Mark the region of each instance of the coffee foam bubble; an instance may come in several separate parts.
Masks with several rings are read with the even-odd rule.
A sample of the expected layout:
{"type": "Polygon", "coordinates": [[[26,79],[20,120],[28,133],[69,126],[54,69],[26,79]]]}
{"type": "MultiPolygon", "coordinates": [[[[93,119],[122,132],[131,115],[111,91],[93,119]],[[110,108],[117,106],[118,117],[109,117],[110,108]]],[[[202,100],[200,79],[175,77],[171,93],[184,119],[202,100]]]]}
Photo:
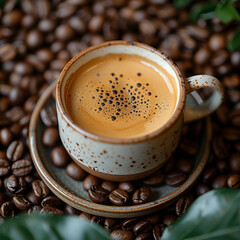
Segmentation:
{"type": "Polygon", "coordinates": [[[128,137],[132,130],[132,135],[141,135],[150,129],[152,131],[160,126],[162,121],[165,122],[169,119],[174,110],[175,104],[170,92],[164,79],[159,82],[159,74],[148,66],[144,64],[145,59],[139,60],[139,57],[122,54],[121,56],[113,54],[95,59],[81,67],[73,76],[66,100],[69,113],[75,122],[86,130],[102,135],[109,136],[116,134],[116,137],[128,137]]]}

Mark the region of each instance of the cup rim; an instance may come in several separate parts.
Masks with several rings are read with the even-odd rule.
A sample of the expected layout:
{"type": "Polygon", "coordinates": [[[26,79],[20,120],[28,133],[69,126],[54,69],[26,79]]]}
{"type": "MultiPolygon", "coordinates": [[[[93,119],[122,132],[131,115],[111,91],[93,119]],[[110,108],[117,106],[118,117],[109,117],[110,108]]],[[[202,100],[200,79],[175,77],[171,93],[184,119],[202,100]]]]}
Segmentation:
{"type": "Polygon", "coordinates": [[[185,95],[186,91],[185,86],[185,81],[182,73],[174,61],[168,57],[165,53],[155,48],[143,43],[129,41],[119,40],[114,41],[110,41],[95,45],[84,50],[75,55],[65,66],[61,72],[59,77],[57,81],[56,92],[56,105],[57,109],[63,118],[67,123],[70,126],[76,131],[85,137],[99,142],[103,142],[113,144],[132,144],[146,141],[147,140],[152,139],[167,131],[178,119],[182,114],[185,103],[185,95]],[[175,73],[177,77],[177,81],[176,81],[179,85],[179,99],[176,105],[175,110],[173,114],[169,120],[162,126],[156,130],[148,134],[141,136],[130,138],[113,138],[100,135],[89,132],[76,124],[72,120],[67,112],[64,108],[63,103],[63,96],[61,96],[61,91],[63,80],[66,74],[72,65],[81,57],[86,54],[99,48],[111,46],[112,45],[130,45],[139,47],[149,51],[159,56],[171,66],[175,73]]]}

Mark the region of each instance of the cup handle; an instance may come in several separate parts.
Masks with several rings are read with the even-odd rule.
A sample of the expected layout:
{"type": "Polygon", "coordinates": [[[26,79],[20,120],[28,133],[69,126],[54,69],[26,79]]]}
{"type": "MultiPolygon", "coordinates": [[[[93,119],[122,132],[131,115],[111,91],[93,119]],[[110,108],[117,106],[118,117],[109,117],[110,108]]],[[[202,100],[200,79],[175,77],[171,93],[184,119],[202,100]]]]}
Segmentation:
{"type": "MultiPolygon", "coordinates": [[[[184,122],[188,122],[200,119],[208,115],[217,109],[221,104],[223,100],[224,93],[223,88],[221,84],[218,79],[212,76],[206,75],[196,75],[191,77],[187,78],[186,85],[186,93],[188,94],[195,91],[195,90],[203,88],[210,88],[214,90],[211,96],[205,101],[204,102],[201,98],[198,105],[199,106],[190,107],[186,102],[186,106],[184,112],[184,122]]],[[[198,97],[199,99],[199,95],[197,93],[198,97]]]]}

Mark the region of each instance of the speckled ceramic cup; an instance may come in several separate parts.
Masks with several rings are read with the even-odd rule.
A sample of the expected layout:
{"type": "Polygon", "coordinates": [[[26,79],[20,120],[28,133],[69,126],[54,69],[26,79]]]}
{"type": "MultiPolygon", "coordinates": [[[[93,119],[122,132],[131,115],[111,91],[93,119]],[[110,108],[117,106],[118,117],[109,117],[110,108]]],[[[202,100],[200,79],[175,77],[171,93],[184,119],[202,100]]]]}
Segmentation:
{"type": "Polygon", "coordinates": [[[144,44],[134,42],[118,41],[112,41],[91,47],[81,52],[68,62],[64,68],[58,80],[56,91],[56,99],[59,129],[60,136],[63,144],[72,159],[81,167],[88,172],[98,177],[114,181],[123,181],[140,179],[149,175],[161,167],[169,158],[178,145],[181,133],[183,122],[196,120],[205,116],[216,110],[221,103],[223,98],[223,90],[219,81],[215,77],[204,75],[198,75],[185,79],[177,66],[168,56],[156,49],[144,44]],[[168,72],[174,78],[178,91],[177,101],[174,112],[168,122],[155,131],[143,136],[131,138],[121,139],[100,136],[89,132],[83,129],[74,123],[67,111],[65,102],[65,87],[70,75],[76,71],[82,65],[93,59],[111,53],[118,54],[135,54],[146,58],[158,64],[168,72]],[[212,88],[214,92],[206,102],[202,102],[199,106],[192,108],[185,106],[186,95],[198,89],[207,87],[212,88]]]}

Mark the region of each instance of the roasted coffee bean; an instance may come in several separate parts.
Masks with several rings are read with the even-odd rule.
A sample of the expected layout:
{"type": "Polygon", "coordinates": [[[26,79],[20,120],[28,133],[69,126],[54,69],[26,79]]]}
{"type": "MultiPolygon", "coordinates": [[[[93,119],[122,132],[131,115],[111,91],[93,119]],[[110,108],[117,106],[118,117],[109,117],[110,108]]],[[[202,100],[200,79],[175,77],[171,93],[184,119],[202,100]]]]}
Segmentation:
{"type": "Polygon", "coordinates": [[[186,138],[183,138],[180,142],[180,148],[187,154],[191,156],[192,156],[196,155],[199,149],[199,143],[193,141],[186,138]]]}
{"type": "Polygon", "coordinates": [[[32,65],[26,62],[22,61],[18,62],[14,65],[14,71],[22,76],[28,75],[32,73],[33,72],[33,68],[32,65]]]}
{"type": "Polygon", "coordinates": [[[240,152],[236,152],[232,154],[231,155],[229,161],[230,169],[231,167],[232,172],[236,173],[240,173],[240,152]]]}
{"type": "Polygon", "coordinates": [[[225,175],[221,175],[217,176],[213,181],[212,184],[212,188],[214,189],[225,188],[227,185],[227,176],[225,175]]]}
{"type": "Polygon", "coordinates": [[[162,236],[164,231],[167,226],[168,225],[162,224],[156,224],[153,228],[153,234],[154,240],[159,240],[162,236]]]}
{"type": "Polygon", "coordinates": [[[66,214],[71,215],[79,215],[80,213],[81,212],[77,209],[76,209],[69,205],[66,205],[64,211],[66,214]]]}
{"type": "Polygon", "coordinates": [[[67,165],[66,170],[67,175],[73,179],[78,181],[82,180],[86,177],[87,173],[83,170],[76,164],[72,162],[67,165]]]}
{"type": "Polygon", "coordinates": [[[229,188],[236,189],[240,188],[240,175],[238,174],[234,174],[230,176],[229,176],[227,180],[227,184],[229,188]]]}
{"type": "Polygon", "coordinates": [[[56,208],[50,207],[43,207],[40,212],[40,213],[44,213],[54,215],[62,215],[63,213],[63,211],[56,208]]]}
{"type": "Polygon", "coordinates": [[[74,31],[70,25],[66,23],[61,25],[60,25],[56,28],[55,33],[55,35],[58,40],[67,42],[68,41],[74,36],[74,31]]]}
{"type": "Polygon", "coordinates": [[[4,194],[0,192],[0,207],[5,201],[6,203],[6,198],[5,194],[4,194]]]}
{"type": "Polygon", "coordinates": [[[228,157],[229,153],[229,147],[228,145],[222,136],[215,136],[212,143],[213,151],[217,158],[222,159],[226,159],[228,157]]]}
{"type": "Polygon", "coordinates": [[[40,198],[44,198],[44,197],[48,196],[49,192],[50,192],[48,188],[44,183],[43,181],[39,180],[35,180],[32,184],[32,188],[35,195],[40,198]]]}
{"type": "Polygon", "coordinates": [[[129,196],[127,192],[123,190],[120,189],[116,189],[114,190],[109,194],[109,198],[110,202],[114,205],[121,206],[126,204],[129,200],[129,196]]]}
{"type": "Polygon", "coordinates": [[[197,196],[203,195],[204,194],[209,191],[210,191],[210,188],[205,184],[200,183],[196,188],[196,192],[197,196]]]}
{"type": "Polygon", "coordinates": [[[110,237],[113,240],[121,240],[119,239],[126,240],[134,240],[135,238],[134,234],[131,231],[127,230],[117,229],[119,230],[115,230],[111,232],[110,237]]]}
{"type": "Polygon", "coordinates": [[[32,162],[28,160],[24,159],[20,160],[18,160],[13,163],[11,168],[12,172],[15,176],[25,176],[29,174],[32,170],[33,169],[32,162]]]}
{"type": "Polygon", "coordinates": [[[89,175],[84,179],[83,184],[83,189],[86,191],[88,191],[93,185],[96,186],[100,185],[100,179],[92,175],[89,175]]]}
{"type": "Polygon", "coordinates": [[[133,229],[133,231],[135,235],[140,235],[138,234],[149,232],[151,231],[153,227],[151,222],[147,220],[142,220],[137,223],[135,225],[133,229]]]}
{"type": "Polygon", "coordinates": [[[237,127],[240,127],[240,109],[237,109],[231,112],[229,118],[230,118],[230,122],[233,123],[231,124],[237,127]]]}
{"type": "Polygon", "coordinates": [[[27,113],[32,113],[33,110],[35,106],[38,99],[37,96],[32,96],[30,97],[25,101],[24,106],[24,111],[29,112],[27,113]]]}
{"type": "Polygon", "coordinates": [[[151,233],[141,233],[143,234],[139,234],[135,239],[136,240],[152,240],[153,238],[151,233]]]}
{"type": "Polygon", "coordinates": [[[12,142],[7,149],[6,154],[6,155],[9,160],[14,162],[21,158],[23,154],[24,150],[24,143],[21,141],[16,140],[12,142]]]}
{"type": "Polygon", "coordinates": [[[88,191],[88,195],[90,199],[94,202],[99,203],[106,203],[106,202],[108,198],[108,191],[107,191],[101,187],[99,186],[95,186],[93,185],[88,191]]]}
{"type": "Polygon", "coordinates": [[[25,178],[14,176],[16,175],[13,175],[9,176],[6,180],[6,186],[5,186],[7,191],[13,194],[21,194],[25,192],[26,192],[27,186],[27,184],[25,180],[23,179],[25,178]]]}
{"type": "Polygon", "coordinates": [[[163,218],[163,224],[167,225],[167,226],[171,224],[175,221],[176,221],[177,217],[175,214],[167,213],[169,214],[166,214],[163,218]]]}
{"type": "Polygon", "coordinates": [[[63,205],[62,201],[55,196],[48,196],[46,197],[42,200],[41,205],[43,207],[53,207],[58,209],[62,209],[63,205]]]}
{"type": "Polygon", "coordinates": [[[216,163],[217,168],[219,173],[225,173],[229,171],[229,167],[227,161],[222,160],[218,160],[216,163]]]}
{"type": "Polygon", "coordinates": [[[131,182],[121,182],[120,184],[119,182],[118,189],[120,189],[127,192],[127,193],[132,194],[134,193],[135,189],[135,188],[131,182]]]}
{"type": "Polygon", "coordinates": [[[132,202],[135,204],[141,204],[146,202],[150,199],[151,195],[151,189],[148,187],[142,187],[138,189],[133,193],[132,198],[132,202]]]}
{"type": "Polygon", "coordinates": [[[117,189],[117,183],[112,181],[108,181],[106,180],[102,182],[101,187],[109,192],[111,192],[116,189],[117,189]]]}
{"type": "Polygon", "coordinates": [[[0,159],[6,159],[6,155],[5,151],[0,150],[0,159]]]}
{"type": "Polygon", "coordinates": [[[20,210],[24,211],[30,208],[31,206],[31,204],[25,197],[21,196],[14,196],[13,198],[13,202],[16,208],[20,210]]]}
{"type": "Polygon", "coordinates": [[[10,27],[8,28],[15,27],[19,24],[21,20],[22,14],[20,11],[21,10],[14,10],[10,12],[5,14],[2,19],[2,24],[6,27],[10,27]]]}
{"type": "Polygon", "coordinates": [[[160,186],[164,181],[164,177],[165,177],[162,171],[160,171],[162,170],[158,171],[148,177],[143,180],[144,184],[146,184],[153,187],[158,186],[160,186]]]}
{"type": "Polygon", "coordinates": [[[203,174],[202,179],[203,183],[207,183],[207,184],[211,182],[215,177],[217,175],[217,171],[215,167],[211,167],[207,169],[206,169],[203,174]]]}
{"type": "Polygon", "coordinates": [[[37,205],[34,206],[28,210],[28,215],[35,214],[39,214],[41,212],[42,208],[41,206],[37,205]]]}
{"type": "Polygon", "coordinates": [[[9,99],[12,105],[22,105],[26,97],[26,92],[25,92],[21,89],[19,87],[16,87],[12,88],[12,89],[9,94],[9,99]]]}
{"type": "Polygon", "coordinates": [[[10,102],[8,98],[6,97],[1,97],[0,102],[0,112],[6,112],[8,109],[10,105],[10,102]]]}
{"type": "Polygon", "coordinates": [[[161,220],[161,215],[158,213],[154,213],[156,214],[152,214],[146,217],[145,219],[148,220],[154,225],[160,222],[161,220]]]}
{"type": "Polygon", "coordinates": [[[17,53],[17,52],[14,46],[10,44],[6,43],[8,44],[5,44],[1,46],[0,47],[0,61],[3,62],[11,61],[12,60],[16,57],[17,53]]]}
{"type": "Polygon", "coordinates": [[[226,40],[224,35],[219,34],[215,34],[211,36],[209,40],[209,46],[211,50],[215,51],[225,48],[226,44],[226,40]]]}
{"type": "Polygon", "coordinates": [[[136,218],[132,218],[130,219],[126,219],[122,224],[122,229],[125,230],[132,230],[136,224],[139,220],[136,218]]]}
{"type": "Polygon", "coordinates": [[[32,30],[28,32],[26,36],[26,43],[28,47],[32,49],[40,47],[43,43],[43,34],[38,30],[32,30]]]}
{"type": "Polygon", "coordinates": [[[179,186],[184,183],[187,178],[187,175],[183,172],[179,170],[174,170],[176,171],[172,171],[167,173],[165,181],[167,185],[172,186],[179,186]]]}
{"type": "Polygon", "coordinates": [[[39,205],[41,202],[41,198],[37,197],[32,190],[31,192],[29,192],[26,196],[27,199],[34,205],[39,205]]]}
{"type": "Polygon", "coordinates": [[[1,205],[0,212],[2,217],[4,218],[9,217],[13,217],[15,214],[15,207],[13,203],[8,201],[9,202],[6,202],[1,205]]]}
{"type": "Polygon", "coordinates": [[[189,195],[182,197],[177,201],[176,206],[176,213],[178,217],[179,215],[179,217],[183,215],[187,209],[191,204],[193,200],[193,197],[191,196],[187,196],[189,195]]]}
{"type": "Polygon", "coordinates": [[[203,28],[199,26],[193,25],[188,25],[186,28],[188,34],[194,38],[198,40],[203,40],[208,38],[209,34],[209,30],[207,28],[203,28]]]}
{"type": "Polygon", "coordinates": [[[104,221],[104,218],[102,217],[96,216],[92,216],[91,221],[92,222],[102,225],[104,221]]]}
{"type": "Polygon", "coordinates": [[[53,164],[57,167],[62,168],[66,166],[70,160],[69,156],[64,148],[65,147],[60,146],[56,146],[58,147],[53,148],[51,152],[51,159],[53,164]]]}
{"type": "Polygon", "coordinates": [[[120,225],[118,219],[110,218],[106,218],[104,221],[104,229],[109,232],[113,232],[112,231],[117,229],[121,227],[121,223],[120,225]]]}
{"type": "Polygon", "coordinates": [[[181,157],[183,158],[179,158],[177,162],[177,167],[179,170],[188,174],[190,174],[193,168],[193,163],[191,159],[189,158],[185,158],[181,157]]]}
{"type": "Polygon", "coordinates": [[[224,138],[229,141],[236,141],[240,140],[240,129],[235,128],[231,127],[228,127],[224,128],[222,133],[224,138]]]}
{"type": "Polygon", "coordinates": [[[45,146],[50,147],[55,147],[57,144],[59,140],[59,136],[58,129],[54,127],[50,127],[46,129],[43,134],[42,141],[45,146]]]}
{"type": "Polygon", "coordinates": [[[11,167],[10,166],[10,162],[8,160],[0,158],[0,177],[3,177],[9,174],[10,172],[11,167]]]}

